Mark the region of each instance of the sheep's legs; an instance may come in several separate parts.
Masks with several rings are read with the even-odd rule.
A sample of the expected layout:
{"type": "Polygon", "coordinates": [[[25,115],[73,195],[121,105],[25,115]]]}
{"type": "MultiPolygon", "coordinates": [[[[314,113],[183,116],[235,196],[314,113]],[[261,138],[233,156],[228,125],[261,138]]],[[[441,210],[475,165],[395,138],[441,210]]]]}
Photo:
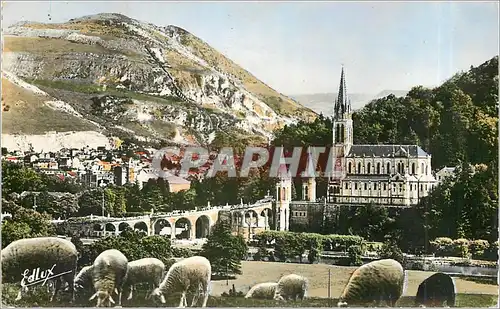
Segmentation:
{"type": "Polygon", "coordinates": [[[62,284],[62,280],[58,280],[61,278],[57,278],[53,281],[55,281],[54,291],[50,299],[50,302],[54,302],[52,301],[54,300],[57,293],[60,289],[62,284]]]}
{"type": "Polygon", "coordinates": [[[60,282],[61,285],[63,281],[60,279],[63,279],[68,285],[68,290],[70,291],[71,295],[71,301],[69,302],[74,303],[75,301],[75,296],[74,281],[74,277],[76,270],[75,271],[75,272],[65,275],[61,278],[57,278],[53,281],[54,283],[53,289],[58,290],[57,285],[58,287],[57,282],[60,282]]]}
{"type": "Polygon", "coordinates": [[[15,301],[17,301],[21,300],[22,296],[22,294],[24,287],[21,287],[21,288],[18,293],[16,299],[15,297],[15,301]]]}
{"type": "Polygon", "coordinates": [[[203,308],[206,307],[209,295],[208,291],[206,289],[203,294],[203,301],[202,306],[203,308]]]}
{"type": "Polygon", "coordinates": [[[118,306],[121,307],[122,296],[123,288],[121,287],[117,289],[118,291],[118,306]]]}
{"type": "Polygon", "coordinates": [[[198,304],[198,302],[200,295],[201,291],[197,291],[193,296],[192,300],[191,307],[193,307],[198,304]]]}
{"type": "MultiPolygon", "coordinates": [[[[129,293],[127,299],[127,300],[131,300],[133,296],[133,292],[134,288],[132,285],[129,287],[129,293]]],[[[147,293],[146,296],[148,295],[147,293]]]]}
{"type": "Polygon", "coordinates": [[[180,298],[179,308],[185,308],[187,306],[186,299],[186,291],[184,291],[183,293],[182,291],[181,300],[180,298]]]}

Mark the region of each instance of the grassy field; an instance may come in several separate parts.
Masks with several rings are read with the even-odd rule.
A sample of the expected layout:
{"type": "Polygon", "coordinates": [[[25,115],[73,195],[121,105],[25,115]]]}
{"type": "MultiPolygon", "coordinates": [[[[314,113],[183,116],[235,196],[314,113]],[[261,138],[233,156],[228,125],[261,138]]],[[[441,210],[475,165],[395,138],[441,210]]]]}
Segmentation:
{"type": "MultiPolygon", "coordinates": [[[[331,297],[335,298],[339,297],[350,276],[357,267],[348,267],[319,264],[300,264],[268,262],[242,261],[242,268],[243,275],[238,277],[234,280],[229,280],[227,286],[225,281],[213,281],[212,295],[218,295],[229,290],[233,283],[237,291],[246,292],[255,284],[268,281],[276,281],[283,275],[294,273],[305,276],[309,279],[309,287],[308,296],[321,298],[328,297],[328,272],[330,269],[331,287],[331,297]]],[[[473,281],[466,280],[462,278],[456,278],[457,292],[467,294],[485,294],[498,295],[498,286],[491,284],[480,283],[473,281]]],[[[412,296],[416,295],[419,284],[434,272],[416,271],[408,271],[408,287],[404,294],[406,296],[412,296]]]]}
{"type": "Polygon", "coordinates": [[[63,39],[47,38],[21,37],[4,37],[4,52],[19,52],[42,53],[55,53],[59,54],[72,52],[89,53],[109,53],[109,51],[99,45],[94,45],[75,43],[63,39]]]}
{"type": "Polygon", "coordinates": [[[95,130],[95,126],[79,118],[64,112],[55,110],[45,105],[44,101],[51,100],[51,98],[33,93],[29,90],[20,87],[3,78],[2,79],[2,132],[8,134],[16,133],[33,134],[39,134],[50,131],[78,131],[95,130]]]}
{"type": "MultiPolygon", "coordinates": [[[[276,307],[280,306],[291,307],[335,307],[339,296],[350,275],[356,267],[344,267],[319,264],[312,265],[306,264],[278,263],[243,261],[243,274],[234,280],[229,280],[227,286],[225,280],[212,282],[212,291],[208,303],[208,307],[276,307]],[[283,302],[268,300],[248,300],[241,297],[221,297],[222,292],[228,292],[234,283],[236,291],[246,293],[252,285],[261,282],[278,280],[280,276],[291,272],[303,275],[309,278],[310,286],[307,299],[303,301],[291,302],[283,302]],[[327,298],[328,274],[329,268],[331,272],[331,298],[327,298]]],[[[456,281],[458,293],[456,303],[457,307],[490,307],[496,304],[498,297],[498,287],[495,282],[480,282],[457,278],[456,281]]],[[[409,271],[408,287],[403,296],[397,303],[397,307],[412,307],[418,285],[426,278],[433,274],[432,272],[414,271],[409,271]]],[[[67,306],[68,304],[64,297],[49,305],[47,292],[41,288],[38,294],[26,298],[17,303],[18,306],[67,306]]],[[[152,302],[144,300],[145,291],[139,291],[130,302],[123,299],[123,307],[145,307],[158,306],[152,302]]],[[[5,283],[2,289],[3,301],[11,306],[18,290],[18,286],[5,283]]],[[[172,295],[167,301],[167,306],[178,306],[179,295],[172,295]]],[[[76,303],[75,306],[86,306],[91,304],[85,303],[76,303]]]]}

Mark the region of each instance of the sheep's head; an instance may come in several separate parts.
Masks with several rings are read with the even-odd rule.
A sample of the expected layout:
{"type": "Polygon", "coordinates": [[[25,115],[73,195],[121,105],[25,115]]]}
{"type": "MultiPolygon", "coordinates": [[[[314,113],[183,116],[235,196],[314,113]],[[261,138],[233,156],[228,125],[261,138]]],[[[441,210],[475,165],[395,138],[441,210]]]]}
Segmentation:
{"type": "Polygon", "coordinates": [[[162,304],[165,304],[166,302],[166,300],[162,292],[158,287],[151,292],[147,298],[147,299],[152,298],[153,298],[154,301],[160,300],[162,304]]]}
{"type": "Polygon", "coordinates": [[[108,291],[98,291],[88,299],[90,301],[97,297],[97,307],[110,307],[115,304],[115,302],[108,291]]]}
{"type": "Polygon", "coordinates": [[[340,307],[338,308],[342,307],[346,307],[348,306],[347,302],[340,301],[337,303],[337,307],[340,307]]]}

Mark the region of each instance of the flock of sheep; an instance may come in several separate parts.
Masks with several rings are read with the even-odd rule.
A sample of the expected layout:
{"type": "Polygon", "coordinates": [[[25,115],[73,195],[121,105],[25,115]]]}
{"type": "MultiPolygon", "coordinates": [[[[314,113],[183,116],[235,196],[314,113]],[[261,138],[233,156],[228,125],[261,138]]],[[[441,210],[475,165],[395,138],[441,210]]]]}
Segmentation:
{"type": "MultiPolygon", "coordinates": [[[[145,297],[166,304],[165,297],[175,293],[181,293],[179,307],[187,307],[187,293],[192,293],[193,297],[190,306],[196,306],[202,296],[202,307],[206,307],[211,279],[211,264],[205,257],[197,256],[179,260],[170,267],[165,274],[165,264],[156,258],[146,258],[129,262],[126,256],[118,250],[110,249],[102,252],[94,261],[92,265],[83,267],[77,275],[78,253],[74,244],[67,240],[55,237],[40,237],[14,241],[1,251],[3,282],[20,283],[26,269],[31,270],[39,268],[42,270],[51,269],[54,275],[66,273],[53,279],[54,287],[51,302],[61,288],[63,279],[67,284],[72,300],[88,298],[88,301],[96,301],[96,307],[121,306],[123,292],[128,293],[127,300],[132,299],[135,284],[144,283],[152,286],[152,290],[145,297]]],[[[349,305],[380,305],[384,300],[388,306],[394,306],[403,293],[407,276],[400,263],[391,259],[385,259],[372,262],[359,267],[351,276],[339,299],[338,307],[345,307],[349,305]]],[[[295,274],[284,275],[278,282],[266,282],[257,284],[250,289],[244,298],[284,300],[301,300],[306,297],[308,286],[308,278],[295,274]]],[[[441,305],[446,302],[448,306],[455,306],[455,284],[451,277],[445,274],[437,273],[425,280],[418,288],[415,304],[423,307],[441,305]]],[[[15,301],[20,299],[28,290],[27,286],[22,286],[15,301]]]]}
{"type": "MultiPolygon", "coordinates": [[[[162,303],[166,302],[165,296],[178,292],[182,295],[178,307],[187,307],[186,293],[194,291],[194,295],[191,306],[197,305],[201,295],[203,299],[202,307],[206,307],[209,294],[209,286],[211,279],[211,264],[206,258],[198,256],[183,259],[173,264],[165,274],[165,266],[163,262],[155,258],[146,258],[129,262],[126,256],[118,250],[112,249],[103,251],[94,261],[92,265],[83,267],[77,275],[77,267],[78,253],[74,244],[67,240],[55,237],[41,237],[14,241],[1,251],[3,282],[21,282],[25,269],[32,270],[39,268],[43,271],[51,268],[54,275],[67,273],[54,279],[54,290],[50,300],[51,302],[61,288],[63,279],[67,284],[72,300],[89,296],[88,301],[96,300],[96,307],[121,306],[122,294],[128,292],[128,300],[132,298],[134,285],[144,283],[152,285],[153,289],[145,298],[155,298],[162,303]],[[116,294],[117,301],[113,300],[116,294]]],[[[21,287],[16,302],[28,291],[28,287],[21,287]]]]}
{"type": "MultiPolygon", "coordinates": [[[[384,300],[388,306],[393,307],[402,295],[406,284],[407,276],[400,263],[392,259],[383,259],[363,265],[354,271],[339,298],[338,307],[346,307],[350,305],[380,306],[384,300]]],[[[277,282],[266,282],[257,284],[250,289],[245,298],[289,300],[303,299],[307,293],[308,279],[301,276],[292,274],[284,276],[277,282]]],[[[414,305],[422,307],[431,306],[441,306],[446,302],[447,306],[455,306],[455,285],[453,279],[448,275],[441,273],[436,273],[420,283],[414,305]]]]}

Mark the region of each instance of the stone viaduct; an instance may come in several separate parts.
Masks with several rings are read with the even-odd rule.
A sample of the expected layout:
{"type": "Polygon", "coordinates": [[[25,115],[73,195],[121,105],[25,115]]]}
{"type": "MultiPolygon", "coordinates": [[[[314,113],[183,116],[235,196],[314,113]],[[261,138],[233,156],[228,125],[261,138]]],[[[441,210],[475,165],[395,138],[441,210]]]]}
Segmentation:
{"type": "Polygon", "coordinates": [[[137,230],[143,230],[149,235],[167,235],[172,239],[186,239],[193,240],[208,237],[211,227],[218,221],[220,211],[227,211],[230,213],[233,232],[244,235],[245,238],[250,239],[258,232],[271,229],[274,221],[272,198],[268,197],[264,199],[260,200],[253,204],[246,204],[219,206],[209,206],[189,211],[175,211],[170,213],[160,214],[151,214],[142,216],[125,218],[104,217],[91,215],[86,217],[71,218],[66,221],[69,230],[78,234],[82,237],[101,237],[111,235],[117,235],[127,226],[137,230]]]}

